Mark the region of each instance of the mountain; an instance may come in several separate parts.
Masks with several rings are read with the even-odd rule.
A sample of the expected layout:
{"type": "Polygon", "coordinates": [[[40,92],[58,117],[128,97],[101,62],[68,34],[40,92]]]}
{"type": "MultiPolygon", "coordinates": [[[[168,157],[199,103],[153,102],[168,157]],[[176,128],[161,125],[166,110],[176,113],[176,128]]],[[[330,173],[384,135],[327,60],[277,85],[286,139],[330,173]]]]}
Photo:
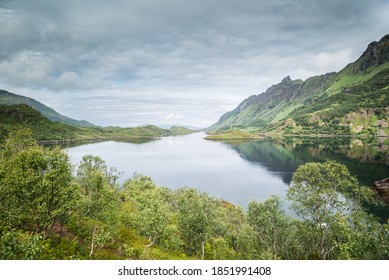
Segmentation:
{"type": "Polygon", "coordinates": [[[180,124],[176,124],[170,123],[172,124],[167,123],[165,124],[158,124],[157,126],[164,129],[170,129],[174,127],[182,127],[186,128],[190,130],[197,130],[199,131],[203,129],[203,128],[195,126],[184,124],[185,125],[180,124]]]}
{"type": "Polygon", "coordinates": [[[388,136],[389,132],[388,124],[389,120],[389,35],[385,35],[379,42],[371,42],[365,51],[356,62],[351,63],[338,73],[334,72],[312,77],[304,81],[300,80],[293,80],[288,76],[279,83],[270,87],[263,93],[251,96],[241,102],[233,111],[225,113],[217,122],[207,129],[207,131],[242,129],[252,132],[294,134],[334,134],[388,136]]]}
{"type": "Polygon", "coordinates": [[[53,122],[49,120],[39,112],[25,104],[9,105],[4,105],[0,104],[0,142],[6,138],[11,131],[30,129],[33,133],[34,138],[38,140],[68,139],[82,138],[82,134],[87,137],[88,134],[86,130],[91,128],[85,128],[67,125],[66,124],[53,122]]]}
{"type": "Polygon", "coordinates": [[[89,127],[94,127],[95,125],[87,121],[83,120],[80,121],[69,118],[58,113],[54,110],[39,102],[31,98],[15,94],[9,92],[4,90],[0,90],[0,104],[7,105],[12,105],[25,104],[38,111],[50,120],[56,122],[62,123],[74,126],[89,127]]]}
{"type": "Polygon", "coordinates": [[[150,125],[132,128],[110,127],[85,127],[70,125],[58,122],[54,122],[50,120],[41,113],[26,104],[6,105],[0,104],[0,144],[12,131],[29,129],[35,139],[40,141],[55,140],[54,142],[78,140],[118,139],[124,141],[136,139],[139,143],[144,142],[144,138],[155,139],[162,136],[185,135],[196,131],[181,127],[173,127],[169,130],[160,128],[156,126],[150,125]]]}

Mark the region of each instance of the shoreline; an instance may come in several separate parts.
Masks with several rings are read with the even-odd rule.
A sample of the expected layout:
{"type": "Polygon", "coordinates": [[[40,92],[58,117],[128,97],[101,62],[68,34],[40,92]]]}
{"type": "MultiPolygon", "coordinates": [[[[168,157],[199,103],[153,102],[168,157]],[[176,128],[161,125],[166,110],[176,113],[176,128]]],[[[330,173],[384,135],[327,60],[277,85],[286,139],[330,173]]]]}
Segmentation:
{"type": "Polygon", "coordinates": [[[389,138],[389,136],[385,136],[379,135],[375,136],[363,135],[339,134],[340,135],[334,134],[271,134],[267,134],[267,133],[249,136],[237,136],[239,137],[228,136],[228,133],[224,134],[209,134],[203,139],[210,140],[260,140],[268,138],[284,138],[288,137],[303,138],[305,137],[310,138],[345,138],[368,139],[374,138],[381,139],[385,139],[389,138]]]}
{"type": "Polygon", "coordinates": [[[60,144],[64,144],[80,142],[91,142],[95,141],[95,142],[99,141],[118,140],[123,140],[142,139],[146,139],[157,140],[162,139],[160,138],[165,136],[126,136],[124,137],[105,137],[85,138],[65,139],[60,139],[42,140],[38,140],[37,143],[45,145],[46,144],[48,145],[53,144],[51,145],[60,144]]]}

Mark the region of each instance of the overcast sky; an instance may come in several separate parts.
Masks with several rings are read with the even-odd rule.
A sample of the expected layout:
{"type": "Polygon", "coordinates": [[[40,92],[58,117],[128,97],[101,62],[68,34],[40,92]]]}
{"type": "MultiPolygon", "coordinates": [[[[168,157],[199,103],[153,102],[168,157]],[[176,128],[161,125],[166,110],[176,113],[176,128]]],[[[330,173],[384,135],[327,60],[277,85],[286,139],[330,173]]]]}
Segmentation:
{"type": "Polygon", "coordinates": [[[160,124],[172,123],[204,127],[216,122],[222,114],[233,109],[244,99],[253,94],[259,94],[288,75],[293,79],[305,79],[311,76],[339,70],[359,57],[370,42],[377,41],[389,32],[389,0],[195,0],[60,0],[0,0],[0,88],[31,97],[51,107],[60,113],[76,119],[85,119],[99,125],[134,126],[147,123],[160,124]]]}

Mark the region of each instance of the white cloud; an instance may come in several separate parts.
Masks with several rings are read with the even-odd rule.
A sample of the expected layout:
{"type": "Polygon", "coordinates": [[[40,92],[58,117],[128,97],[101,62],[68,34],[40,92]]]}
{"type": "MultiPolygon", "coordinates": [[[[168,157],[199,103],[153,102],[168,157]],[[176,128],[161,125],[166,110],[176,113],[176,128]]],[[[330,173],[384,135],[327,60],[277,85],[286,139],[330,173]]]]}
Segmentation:
{"type": "Polygon", "coordinates": [[[164,119],[169,120],[181,120],[185,119],[184,115],[181,114],[171,113],[164,119]]]}
{"type": "Polygon", "coordinates": [[[49,86],[51,82],[50,72],[53,70],[53,61],[49,57],[45,56],[41,53],[27,50],[25,50],[13,56],[8,60],[0,61],[0,74],[2,78],[7,82],[12,85],[27,86],[38,87],[42,87],[49,86]]]}
{"type": "Polygon", "coordinates": [[[371,41],[380,39],[387,31],[387,18],[382,10],[387,10],[388,4],[381,0],[312,1],[308,0],[295,1],[289,0],[264,1],[200,0],[196,1],[168,0],[164,1],[120,0],[111,1],[93,0],[78,1],[74,0],[59,1],[43,0],[16,0],[0,2],[0,83],[7,89],[13,89],[18,93],[27,92],[32,97],[45,97],[40,102],[56,105],[56,110],[71,117],[86,119],[103,125],[153,123],[160,122],[168,117],[202,126],[214,122],[227,110],[231,110],[249,95],[258,94],[287,75],[302,79],[332,71],[337,71],[360,55],[371,41]]]}

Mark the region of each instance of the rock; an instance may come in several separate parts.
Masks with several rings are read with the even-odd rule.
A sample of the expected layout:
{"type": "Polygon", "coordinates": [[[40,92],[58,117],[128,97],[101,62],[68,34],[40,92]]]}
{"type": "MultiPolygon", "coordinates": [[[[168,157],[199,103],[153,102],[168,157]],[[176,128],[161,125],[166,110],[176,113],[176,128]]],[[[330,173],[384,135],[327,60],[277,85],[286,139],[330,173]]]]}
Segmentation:
{"type": "Polygon", "coordinates": [[[291,82],[291,79],[289,75],[287,76],[283,79],[281,83],[286,83],[291,82]]]}
{"type": "Polygon", "coordinates": [[[360,63],[360,70],[363,71],[370,67],[374,65],[379,66],[389,61],[389,34],[383,37],[379,42],[373,42],[369,44],[367,49],[366,50],[358,60],[360,63]]]}
{"type": "Polygon", "coordinates": [[[388,178],[378,181],[375,182],[372,188],[375,193],[381,198],[382,198],[384,202],[389,204],[389,178],[388,178]]]}
{"type": "Polygon", "coordinates": [[[378,120],[375,125],[377,127],[382,128],[386,128],[388,127],[388,123],[383,119],[382,120],[378,120]]]}
{"type": "Polygon", "coordinates": [[[352,128],[352,132],[356,133],[357,134],[361,132],[362,132],[362,131],[364,127],[363,125],[360,125],[352,128]]]}

